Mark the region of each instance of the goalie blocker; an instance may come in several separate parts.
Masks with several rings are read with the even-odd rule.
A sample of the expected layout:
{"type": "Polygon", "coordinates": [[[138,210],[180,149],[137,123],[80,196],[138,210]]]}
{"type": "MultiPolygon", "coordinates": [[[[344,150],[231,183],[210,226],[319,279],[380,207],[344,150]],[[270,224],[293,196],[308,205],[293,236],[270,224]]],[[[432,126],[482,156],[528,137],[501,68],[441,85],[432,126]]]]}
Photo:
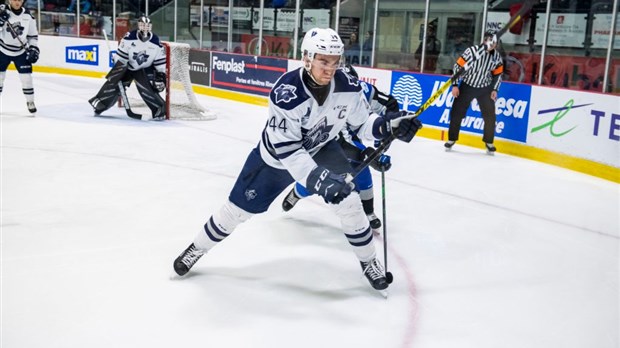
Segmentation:
{"type": "MultiPolygon", "coordinates": [[[[142,69],[134,71],[128,69],[126,65],[118,61],[106,76],[106,81],[97,94],[88,101],[93,107],[96,114],[98,115],[112,107],[119,97],[126,92],[120,88],[128,88],[133,80],[135,81],[138,92],[152,113],[153,120],[163,120],[166,118],[165,109],[165,101],[159,94],[165,87],[163,78],[152,69],[142,69]]],[[[129,117],[140,119],[141,116],[132,112],[129,105],[125,102],[125,106],[129,117]]]]}

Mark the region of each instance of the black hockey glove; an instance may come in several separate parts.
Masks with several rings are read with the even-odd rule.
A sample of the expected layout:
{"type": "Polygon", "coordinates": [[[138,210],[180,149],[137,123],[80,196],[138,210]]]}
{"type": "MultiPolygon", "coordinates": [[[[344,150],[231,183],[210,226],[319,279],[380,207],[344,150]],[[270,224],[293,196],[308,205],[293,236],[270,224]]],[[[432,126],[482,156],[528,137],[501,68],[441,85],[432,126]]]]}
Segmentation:
{"type": "Polygon", "coordinates": [[[166,86],[166,74],[162,72],[156,72],[155,77],[153,82],[153,86],[157,92],[162,92],[165,90],[166,86]]]}
{"type": "Polygon", "coordinates": [[[352,192],[354,185],[345,181],[345,176],[333,173],[332,173],[327,169],[321,166],[318,166],[311,171],[306,182],[306,187],[309,192],[318,194],[323,197],[326,203],[338,204],[352,192]]]}
{"type": "Polygon", "coordinates": [[[419,129],[422,128],[422,123],[417,118],[403,118],[408,115],[408,111],[400,111],[396,112],[387,112],[383,118],[387,121],[386,124],[390,127],[396,138],[407,143],[411,141],[419,129]]]}
{"type": "MultiPolygon", "coordinates": [[[[388,171],[391,167],[391,158],[389,155],[381,154],[372,161],[369,165],[374,169],[378,171],[388,171]]],[[[376,150],[371,147],[367,147],[362,153],[365,160],[369,156],[376,150]]]]}
{"type": "Polygon", "coordinates": [[[376,90],[377,93],[374,95],[374,99],[378,101],[381,105],[385,106],[386,110],[386,112],[396,112],[400,110],[399,105],[397,100],[391,95],[386,94],[376,90]]]}
{"type": "Polygon", "coordinates": [[[4,26],[5,23],[9,20],[10,16],[7,6],[3,4],[0,4],[0,27],[4,26]]]}
{"type": "Polygon", "coordinates": [[[27,61],[31,64],[33,64],[37,62],[39,58],[39,48],[35,46],[30,46],[26,51],[26,61],[27,61]]]}

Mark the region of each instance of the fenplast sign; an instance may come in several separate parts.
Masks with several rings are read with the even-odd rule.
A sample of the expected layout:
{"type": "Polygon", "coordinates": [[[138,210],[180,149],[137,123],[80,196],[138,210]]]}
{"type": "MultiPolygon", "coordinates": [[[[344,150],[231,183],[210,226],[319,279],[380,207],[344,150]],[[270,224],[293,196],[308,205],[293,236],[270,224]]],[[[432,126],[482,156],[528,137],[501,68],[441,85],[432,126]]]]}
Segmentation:
{"type": "MultiPolygon", "coordinates": [[[[502,138],[525,143],[527,139],[527,129],[530,105],[531,85],[503,83],[500,88],[495,106],[496,119],[495,132],[496,137],[502,138]]],[[[415,112],[433,95],[434,95],[449,78],[433,75],[404,73],[395,71],[392,75],[392,89],[391,93],[398,101],[401,109],[415,112]]],[[[448,87],[419,117],[424,124],[448,128],[450,120],[450,113],[454,99],[451,92],[452,88],[448,87]]],[[[461,124],[461,131],[465,131],[479,134],[483,134],[484,122],[477,100],[473,100],[461,124]]]]}
{"type": "Polygon", "coordinates": [[[67,46],[65,49],[65,63],[87,65],[99,66],[99,45],[84,45],[82,46],[67,46]]]}
{"type": "Polygon", "coordinates": [[[212,52],[211,77],[211,86],[235,91],[248,93],[265,96],[269,95],[271,89],[280,76],[287,71],[287,60],[254,56],[236,55],[217,52],[212,52]]]}

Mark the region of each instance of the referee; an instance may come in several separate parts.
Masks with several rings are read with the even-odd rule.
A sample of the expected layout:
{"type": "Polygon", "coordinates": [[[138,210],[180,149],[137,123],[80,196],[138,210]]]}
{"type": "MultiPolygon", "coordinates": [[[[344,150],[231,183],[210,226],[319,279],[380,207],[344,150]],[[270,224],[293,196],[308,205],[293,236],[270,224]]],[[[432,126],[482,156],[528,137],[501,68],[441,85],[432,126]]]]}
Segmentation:
{"type": "Polygon", "coordinates": [[[472,100],[477,99],[484,122],[483,141],[489,154],[493,154],[497,150],[493,144],[494,139],[496,115],[495,110],[495,102],[497,98],[497,92],[500,86],[503,69],[503,63],[499,52],[495,49],[497,45],[497,38],[493,32],[486,31],[483,43],[486,49],[477,58],[479,46],[472,46],[466,49],[456,62],[454,69],[455,73],[468,67],[461,77],[453,82],[452,94],[455,99],[450,114],[450,122],[448,136],[448,140],[444,145],[448,152],[458,139],[462,120],[472,100]]]}

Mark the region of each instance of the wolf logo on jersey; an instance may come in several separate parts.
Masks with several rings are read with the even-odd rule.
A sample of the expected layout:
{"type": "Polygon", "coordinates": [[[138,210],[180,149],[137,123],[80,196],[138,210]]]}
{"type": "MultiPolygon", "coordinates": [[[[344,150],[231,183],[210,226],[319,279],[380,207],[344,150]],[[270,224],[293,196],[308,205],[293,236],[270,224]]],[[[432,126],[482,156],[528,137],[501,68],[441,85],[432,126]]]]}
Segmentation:
{"type": "Polygon", "coordinates": [[[13,29],[13,31],[9,30],[10,33],[13,38],[17,38],[18,36],[22,36],[23,33],[25,28],[22,26],[20,22],[17,22],[13,23],[7,23],[7,25],[11,25],[13,29]]]}
{"type": "Polygon", "coordinates": [[[150,56],[144,51],[140,51],[142,52],[134,52],[133,55],[133,59],[138,65],[142,65],[143,64],[147,61],[150,56]]]}
{"type": "Polygon", "coordinates": [[[295,92],[296,91],[296,87],[291,85],[283,85],[285,84],[278,86],[274,91],[274,92],[276,96],[276,103],[281,103],[279,102],[283,101],[287,103],[297,98],[297,96],[295,92]]]}
{"type": "Polygon", "coordinates": [[[327,117],[323,117],[323,119],[316,124],[312,129],[308,130],[302,129],[303,147],[307,150],[309,150],[328,140],[330,132],[334,125],[328,125],[327,117]]]}

